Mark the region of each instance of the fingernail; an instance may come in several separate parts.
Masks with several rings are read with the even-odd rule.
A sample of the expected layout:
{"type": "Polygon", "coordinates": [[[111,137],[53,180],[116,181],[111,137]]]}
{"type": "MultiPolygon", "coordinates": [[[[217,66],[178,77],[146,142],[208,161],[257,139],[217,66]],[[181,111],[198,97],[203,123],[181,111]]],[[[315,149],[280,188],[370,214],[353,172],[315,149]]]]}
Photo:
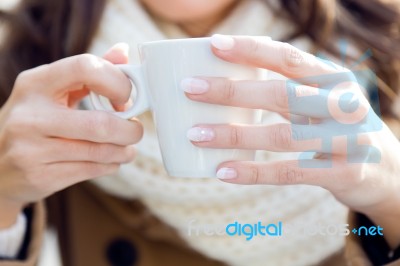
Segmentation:
{"type": "Polygon", "coordinates": [[[216,48],[220,50],[224,50],[224,51],[233,49],[234,43],[234,39],[231,37],[226,35],[214,34],[211,38],[211,44],[216,48]]]}
{"type": "Polygon", "coordinates": [[[232,179],[237,177],[237,171],[235,169],[231,168],[220,168],[217,172],[217,178],[222,179],[232,179]]]}
{"type": "Polygon", "coordinates": [[[113,46],[113,49],[117,49],[122,51],[124,55],[128,55],[129,53],[129,45],[127,43],[121,42],[122,43],[118,43],[113,46]]]}
{"type": "Polygon", "coordinates": [[[193,94],[201,94],[206,92],[209,88],[209,83],[205,80],[194,78],[186,78],[181,81],[181,88],[186,92],[193,94]]]}
{"type": "Polygon", "coordinates": [[[122,104],[113,104],[113,109],[114,107],[115,111],[122,112],[129,109],[133,104],[133,103],[132,99],[129,99],[126,103],[122,104]]]}
{"type": "Polygon", "coordinates": [[[214,140],[215,134],[213,130],[209,128],[193,127],[187,131],[187,138],[192,141],[197,142],[201,142],[214,140]]]}

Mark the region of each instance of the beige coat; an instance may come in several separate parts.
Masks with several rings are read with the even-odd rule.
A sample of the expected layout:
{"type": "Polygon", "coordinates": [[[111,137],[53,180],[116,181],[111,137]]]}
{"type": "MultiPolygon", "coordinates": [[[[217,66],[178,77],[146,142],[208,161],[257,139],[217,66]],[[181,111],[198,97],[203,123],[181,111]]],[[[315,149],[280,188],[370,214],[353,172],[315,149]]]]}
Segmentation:
{"type": "MultiPolygon", "coordinates": [[[[141,266],[187,266],[222,266],[226,264],[205,257],[187,246],[172,229],[156,218],[138,200],[128,201],[113,197],[100,190],[92,184],[82,183],[58,193],[47,200],[47,210],[48,224],[56,228],[59,237],[63,266],[101,266],[111,265],[126,266],[130,265],[141,266]]],[[[6,261],[1,261],[0,266],[32,266],[36,264],[46,223],[44,204],[40,203],[33,206],[34,212],[27,260],[18,262],[6,261]]],[[[371,265],[354,237],[348,237],[345,255],[343,251],[318,264],[322,266],[337,266],[346,265],[345,256],[347,259],[347,265],[358,266],[364,266],[371,265]]],[[[396,261],[389,266],[400,265],[400,261],[396,261]]],[[[354,218],[350,216],[350,222],[354,218]]]]}

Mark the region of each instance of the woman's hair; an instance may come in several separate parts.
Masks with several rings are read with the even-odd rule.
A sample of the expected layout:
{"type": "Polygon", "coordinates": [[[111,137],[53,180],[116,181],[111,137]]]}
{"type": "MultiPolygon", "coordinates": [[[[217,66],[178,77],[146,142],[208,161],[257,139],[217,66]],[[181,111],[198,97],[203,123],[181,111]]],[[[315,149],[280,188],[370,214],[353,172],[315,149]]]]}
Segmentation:
{"type": "Polygon", "coordinates": [[[292,21],[297,26],[294,32],[288,36],[288,40],[304,35],[308,36],[319,49],[324,49],[341,57],[345,57],[347,51],[340,51],[341,46],[337,44],[342,39],[357,47],[359,51],[366,52],[370,49],[371,53],[366,63],[377,75],[376,84],[379,88],[378,95],[371,95],[375,98],[379,98],[378,105],[383,118],[396,136],[400,139],[400,2],[396,0],[315,0],[280,0],[282,10],[288,19],[292,21]]]}
{"type": "MultiPolygon", "coordinates": [[[[356,46],[361,51],[371,49],[372,55],[368,60],[369,67],[377,74],[381,112],[386,121],[394,122],[392,129],[397,128],[394,123],[399,123],[399,114],[395,114],[392,107],[394,100],[399,97],[400,85],[400,5],[394,1],[372,0],[338,0],[334,1],[318,0],[280,0],[282,14],[296,26],[295,31],[291,33],[287,40],[303,35],[309,36],[317,47],[338,54],[338,50],[331,41],[344,38],[356,46]]],[[[4,104],[11,92],[15,79],[21,71],[58,60],[62,58],[86,52],[99,24],[106,0],[22,0],[17,9],[11,13],[0,12],[0,18],[5,22],[8,29],[0,50],[0,106],[4,104]]]]}
{"type": "Polygon", "coordinates": [[[2,37],[3,41],[0,45],[0,107],[6,102],[12,90],[16,78],[20,72],[43,64],[47,64],[60,59],[78,54],[85,53],[88,48],[98,26],[105,6],[105,0],[22,0],[13,12],[4,12],[0,11],[0,18],[5,24],[5,35],[2,37]]]}

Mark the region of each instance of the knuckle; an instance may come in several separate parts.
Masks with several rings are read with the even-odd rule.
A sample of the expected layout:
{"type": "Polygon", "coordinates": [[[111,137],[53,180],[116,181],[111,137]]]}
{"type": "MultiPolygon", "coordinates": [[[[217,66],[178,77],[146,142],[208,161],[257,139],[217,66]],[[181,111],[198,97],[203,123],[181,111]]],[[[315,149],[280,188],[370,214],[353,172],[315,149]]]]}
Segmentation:
{"type": "Polygon", "coordinates": [[[24,70],[26,71],[22,71],[17,77],[15,81],[14,88],[14,90],[24,90],[30,83],[31,85],[31,70],[24,70]]]}
{"type": "Polygon", "coordinates": [[[16,79],[14,83],[13,94],[19,96],[24,96],[31,90],[28,90],[36,85],[44,83],[46,81],[48,81],[51,73],[51,69],[52,69],[49,64],[45,64],[40,66],[20,72],[16,79]]]}
{"type": "Polygon", "coordinates": [[[254,58],[259,56],[260,48],[260,41],[256,38],[250,38],[248,42],[248,53],[250,58],[254,58]]]}
{"type": "Polygon", "coordinates": [[[302,183],[304,179],[303,171],[300,169],[292,165],[288,164],[280,163],[277,167],[277,178],[278,184],[289,185],[302,183]]]}
{"type": "Polygon", "coordinates": [[[91,74],[99,65],[99,60],[96,56],[89,54],[81,54],[83,55],[78,55],[73,58],[72,64],[71,66],[75,73],[79,76],[87,76],[91,74]]]}
{"type": "Polygon", "coordinates": [[[250,171],[251,175],[250,179],[251,184],[259,184],[261,179],[260,177],[263,176],[262,170],[261,168],[256,166],[252,166],[251,168],[250,166],[250,171]]]}
{"type": "Polygon", "coordinates": [[[287,71],[288,70],[292,72],[300,72],[301,70],[301,66],[306,60],[304,53],[298,49],[291,45],[287,43],[285,43],[281,48],[281,52],[283,61],[282,64],[282,68],[287,71]]]}
{"type": "Polygon", "coordinates": [[[229,102],[230,101],[234,99],[236,91],[235,84],[235,82],[231,80],[227,79],[226,78],[223,89],[223,93],[222,95],[224,98],[224,100],[229,102]]]}
{"type": "Polygon", "coordinates": [[[277,125],[276,127],[273,131],[271,135],[271,141],[272,145],[279,149],[287,149],[291,147],[292,146],[293,138],[291,127],[286,125],[277,125]]]}
{"type": "Polygon", "coordinates": [[[273,84],[273,89],[275,101],[277,107],[285,111],[288,109],[289,103],[289,98],[287,92],[286,83],[279,81],[273,81],[272,86],[273,84]]]}
{"type": "Polygon", "coordinates": [[[243,134],[241,129],[235,126],[230,129],[230,144],[233,146],[239,146],[243,144],[243,134]]]}

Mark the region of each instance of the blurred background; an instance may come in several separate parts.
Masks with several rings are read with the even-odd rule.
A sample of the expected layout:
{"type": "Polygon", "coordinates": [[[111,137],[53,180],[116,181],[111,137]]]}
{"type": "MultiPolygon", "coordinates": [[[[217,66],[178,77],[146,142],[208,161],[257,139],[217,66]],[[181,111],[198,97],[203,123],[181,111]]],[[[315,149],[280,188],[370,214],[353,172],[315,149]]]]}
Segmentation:
{"type": "MultiPolygon", "coordinates": [[[[38,266],[61,266],[59,249],[57,241],[57,237],[54,230],[48,229],[45,235],[44,244],[43,242],[44,247],[43,247],[40,260],[38,266]]],[[[20,0],[0,0],[0,10],[9,10],[13,8],[20,0]]],[[[3,39],[2,32],[2,25],[0,22],[0,43],[3,39]]]]}

